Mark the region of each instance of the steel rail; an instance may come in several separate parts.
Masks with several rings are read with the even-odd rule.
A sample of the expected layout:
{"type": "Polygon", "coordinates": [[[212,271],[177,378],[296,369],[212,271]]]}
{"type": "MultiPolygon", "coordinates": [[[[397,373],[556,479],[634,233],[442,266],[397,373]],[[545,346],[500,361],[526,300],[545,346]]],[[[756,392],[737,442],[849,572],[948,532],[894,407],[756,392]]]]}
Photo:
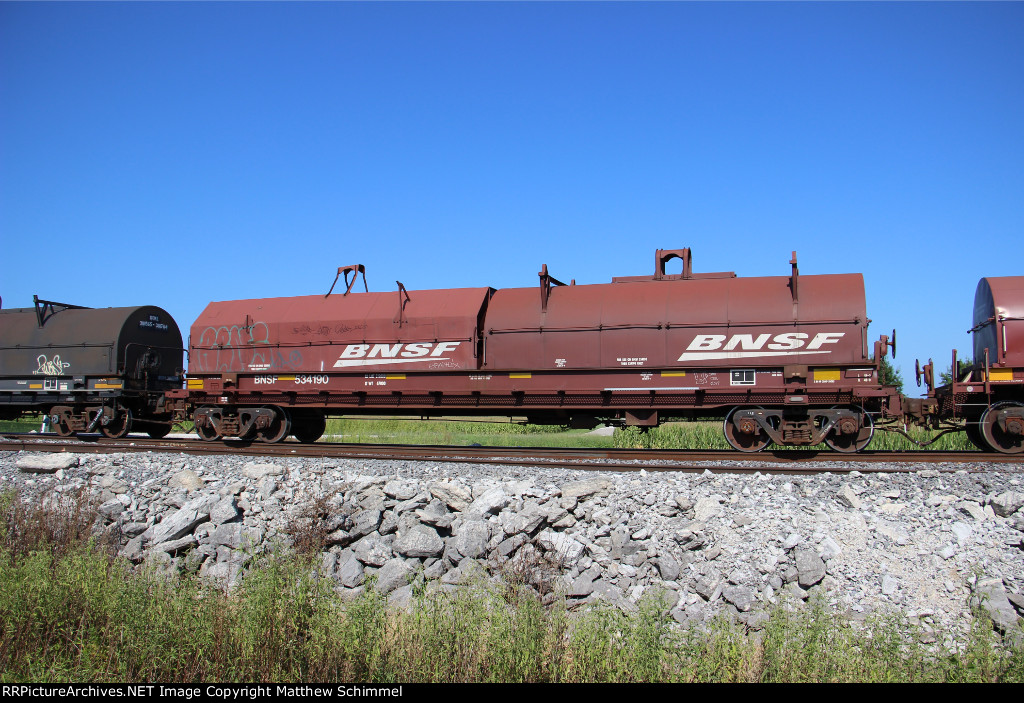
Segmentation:
{"type": "Polygon", "coordinates": [[[741,473],[811,473],[860,471],[885,473],[919,471],[923,464],[953,464],[946,471],[966,470],[995,469],[990,464],[999,464],[999,470],[1017,470],[1014,465],[1022,463],[1024,457],[982,452],[937,452],[933,451],[840,453],[811,450],[782,450],[749,454],[725,450],[706,451],[702,450],[572,449],[533,447],[459,447],[449,446],[319,443],[305,444],[286,442],[271,444],[231,440],[211,442],[180,439],[155,439],[136,437],[112,439],[97,435],[83,435],[75,439],[44,435],[1,434],[0,451],[27,451],[93,453],[142,452],[168,452],[198,455],[230,455],[260,457],[291,457],[440,462],[560,468],[605,471],[703,471],[741,473]],[[720,462],[713,465],[692,462],[720,462]]]}

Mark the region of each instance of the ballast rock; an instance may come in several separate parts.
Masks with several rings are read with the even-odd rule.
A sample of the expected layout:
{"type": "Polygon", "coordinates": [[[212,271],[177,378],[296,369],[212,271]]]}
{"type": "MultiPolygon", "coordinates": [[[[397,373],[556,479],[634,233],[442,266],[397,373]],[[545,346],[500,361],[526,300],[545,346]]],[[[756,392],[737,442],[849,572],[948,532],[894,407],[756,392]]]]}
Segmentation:
{"type": "Polygon", "coordinates": [[[33,455],[19,458],[16,463],[17,468],[23,472],[32,473],[49,474],[79,466],[80,460],[78,456],[71,454],[56,453],[52,454],[33,455]]]}
{"type": "Polygon", "coordinates": [[[169,479],[183,470],[180,454],[131,454],[97,457],[54,474],[27,474],[18,465],[18,455],[0,454],[0,488],[16,487],[25,500],[51,501],[83,489],[97,498],[97,529],[120,539],[122,557],[170,572],[190,572],[233,589],[256,562],[284,552],[300,535],[317,548],[316,562],[338,592],[349,598],[372,586],[405,607],[415,603],[411,582],[453,588],[517,579],[540,592],[561,592],[572,609],[601,602],[632,612],[643,597],[661,597],[673,621],[699,627],[717,612],[730,613],[748,627],[762,627],[764,614],[786,601],[796,604],[818,596],[859,617],[893,610],[910,612],[927,637],[950,627],[965,632],[971,623],[970,599],[996,607],[991,617],[1006,629],[1018,615],[1013,605],[1024,601],[1024,567],[1021,559],[1022,517],[1018,497],[1024,490],[1019,476],[993,471],[788,476],[666,473],[596,474],[549,467],[497,468],[460,464],[286,458],[270,464],[229,457],[189,458],[188,469],[203,480],[192,489],[169,479]],[[983,520],[964,512],[964,503],[983,510],[983,520]]]}

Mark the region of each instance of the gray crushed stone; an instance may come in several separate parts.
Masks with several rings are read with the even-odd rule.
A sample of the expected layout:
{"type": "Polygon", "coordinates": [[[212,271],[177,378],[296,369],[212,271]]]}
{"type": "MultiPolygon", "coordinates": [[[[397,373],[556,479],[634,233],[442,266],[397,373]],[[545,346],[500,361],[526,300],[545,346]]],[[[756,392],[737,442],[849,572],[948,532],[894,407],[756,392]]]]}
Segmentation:
{"type": "Polygon", "coordinates": [[[88,489],[100,508],[97,528],[119,535],[122,555],[135,562],[151,561],[168,570],[189,570],[233,587],[254,556],[287,543],[286,528],[317,504],[327,541],[320,562],[342,593],[353,596],[372,584],[399,605],[408,604],[413,580],[451,589],[475,580],[509,578],[512,573],[564,594],[573,608],[604,601],[631,613],[645,594],[660,593],[672,619],[685,625],[700,624],[724,611],[753,629],[763,627],[766,612],[781,602],[800,603],[818,593],[853,619],[895,611],[924,632],[956,637],[971,627],[972,607],[986,608],[998,629],[1008,632],[1019,626],[1024,600],[1024,489],[1021,476],[992,464],[930,466],[912,473],[788,475],[653,472],[603,473],[552,467],[498,467],[452,463],[295,458],[256,462],[237,457],[199,457],[167,453],[60,456],[60,462],[26,452],[0,452],[0,491],[15,487],[26,501],[88,489]]]}

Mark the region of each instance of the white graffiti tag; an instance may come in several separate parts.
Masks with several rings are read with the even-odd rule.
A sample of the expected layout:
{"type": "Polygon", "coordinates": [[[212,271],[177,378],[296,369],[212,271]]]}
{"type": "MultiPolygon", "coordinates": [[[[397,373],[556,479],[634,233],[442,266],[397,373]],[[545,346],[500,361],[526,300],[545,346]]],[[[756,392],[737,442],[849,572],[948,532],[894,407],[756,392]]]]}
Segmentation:
{"type": "Polygon", "coordinates": [[[70,363],[63,363],[58,355],[54,355],[53,359],[49,360],[43,355],[37,356],[38,369],[32,372],[33,374],[52,375],[61,375],[65,369],[70,367],[70,363]]]}

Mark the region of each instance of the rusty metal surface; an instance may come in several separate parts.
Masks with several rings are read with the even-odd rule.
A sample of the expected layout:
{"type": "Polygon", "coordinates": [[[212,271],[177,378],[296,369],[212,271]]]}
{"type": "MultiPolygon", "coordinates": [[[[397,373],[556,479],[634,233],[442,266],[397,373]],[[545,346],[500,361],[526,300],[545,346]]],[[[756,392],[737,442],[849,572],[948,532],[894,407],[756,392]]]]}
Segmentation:
{"type": "Polygon", "coordinates": [[[800,276],[800,301],[794,301],[788,277],[635,280],[599,285],[552,287],[545,311],[538,301],[535,288],[501,289],[492,296],[486,320],[485,368],[495,370],[536,369],[736,367],[781,366],[785,364],[842,365],[870,365],[866,348],[867,324],[863,280],[860,274],[800,276]]]}
{"type": "Polygon", "coordinates": [[[411,371],[466,370],[477,369],[478,320],[490,294],[489,288],[413,291],[404,292],[351,293],[342,295],[243,300],[211,303],[191,327],[190,377],[229,373],[254,373],[270,375],[411,371]]]}
{"type": "Polygon", "coordinates": [[[975,296],[973,320],[973,347],[975,364],[984,360],[984,350],[988,348],[992,364],[999,366],[1024,367],[1024,276],[982,278],[979,282],[975,296]]]}
{"type": "MultiPolygon", "coordinates": [[[[318,384],[303,383],[300,376],[278,374],[271,377],[238,374],[230,386],[223,386],[221,378],[192,382],[211,395],[230,388],[237,404],[261,404],[308,405],[350,408],[477,408],[485,415],[489,409],[522,407],[595,411],[644,408],[712,410],[738,404],[782,404],[790,397],[779,373],[764,372],[755,386],[731,386],[729,371],[696,374],[688,379],[703,386],[683,387],[685,380],[668,374],[621,370],[604,371],[597,369],[589,372],[575,371],[518,373],[514,372],[477,374],[461,372],[362,374],[333,374],[318,384]]],[[[851,377],[841,387],[830,383],[803,392],[797,397],[808,405],[830,405],[840,403],[862,403],[873,396],[874,387],[868,379],[859,387],[857,378],[851,377]]]]}
{"type": "Polygon", "coordinates": [[[599,417],[650,427],[674,413],[713,414],[726,407],[758,405],[785,407],[777,424],[782,436],[804,444],[815,434],[804,427],[833,428],[807,410],[857,405],[881,414],[889,401],[898,406],[893,390],[879,388],[874,364],[868,359],[863,278],[858,274],[800,276],[793,254],[791,275],[740,279],[730,272],[694,274],[689,250],[658,250],[654,276],[615,278],[612,283],[581,286],[563,283],[541,267],[538,288],[407,291],[400,282],[395,293],[346,293],[335,295],[212,303],[192,327],[188,393],[211,436],[253,436],[258,407],[275,406],[283,420],[266,430],[275,436],[285,430],[293,409],[308,413],[487,414],[522,411],[536,421],[586,424],[599,417]],[[667,275],[664,264],[675,257],[683,260],[683,274],[667,275]]]}

